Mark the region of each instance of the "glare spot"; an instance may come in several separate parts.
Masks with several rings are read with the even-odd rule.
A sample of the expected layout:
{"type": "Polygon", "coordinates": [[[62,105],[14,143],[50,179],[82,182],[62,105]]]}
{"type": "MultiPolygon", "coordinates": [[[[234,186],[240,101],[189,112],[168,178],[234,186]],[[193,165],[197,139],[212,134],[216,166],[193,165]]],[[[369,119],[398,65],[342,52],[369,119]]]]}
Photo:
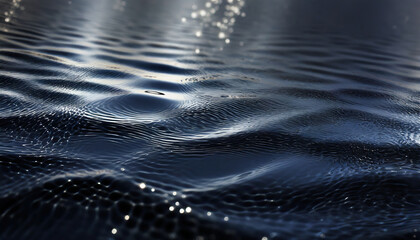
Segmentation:
{"type": "Polygon", "coordinates": [[[175,191],[171,194],[174,196],[178,195],[177,194],[177,192],[175,191]]]}
{"type": "Polygon", "coordinates": [[[191,207],[188,207],[185,209],[186,213],[190,213],[192,211],[191,207]]]}
{"type": "Polygon", "coordinates": [[[174,211],[175,208],[172,206],[170,206],[169,209],[169,211],[174,211]]]}
{"type": "Polygon", "coordinates": [[[179,206],[180,205],[178,201],[174,204],[177,206],[179,206]]]}
{"type": "Polygon", "coordinates": [[[184,24],[187,20],[184,16],[181,20],[184,24]]]}
{"type": "Polygon", "coordinates": [[[219,32],[218,37],[220,39],[224,39],[226,36],[224,32],[219,32]]]}
{"type": "Polygon", "coordinates": [[[112,234],[116,234],[117,233],[117,229],[115,228],[113,228],[111,232],[112,234]]]}
{"type": "Polygon", "coordinates": [[[206,13],[207,14],[205,10],[200,10],[200,16],[204,17],[205,15],[206,17],[206,13]]]}
{"type": "Polygon", "coordinates": [[[229,221],[229,217],[225,216],[223,220],[225,221],[229,221]]]}
{"type": "Polygon", "coordinates": [[[182,215],[185,211],[182,207],[179,211],[182,215]]]}
{"type": "Polygon", "coordinates": [[[151,192],[155,192],[155,189],[153,188],[152,187],[151,192]]]}
{"type": "Polygon", "coordinates": [[[139,186],[141,189],[145,189],[146,188],[146,184],[144,183],[140,183],[139,186]]]}
{"type": "Polygon", "coordinates": [[[193,18],[193,19],[197,18],[197,13],[196,12],[192,12],[191,14],[191,18],[193,18]]]}
{"type": "Polygon", "coordinates": [[[200,49],[196,48],[198,49],[195,49],[195,53],[198,54],[200,53],[200,49]]]}
{"type": "Polygon", "coordinates": [[[129,215],[125,215],[124,219],[127,221],[131,218],[130,217],[129,215]]]}
{"type": "Polygon", "coordinates": [[[268,238],[264,236],[264,238],[263,236],[261,240],[268,240],[268,238]]]}
{"type": "Polygon", "coordinates": [[[211,216],[213,214],[211,212],[207,212],[207,216],[211,216]]]}
{"type": "Polygon", "coordinates": [[[230,39],[225,39],[225,43],[228,44],[230,43],[230,39]]]}
{"type": "Polygon", "coordinates": [[[125,171],[125,168],[121,168],[121,171],[125,171]]]}
{"type": "Polygon", "coordinates": [[[202,36],[202,32],[200,31],[198,31],[195,33],[196,37],[201,37],[202,36]]]}

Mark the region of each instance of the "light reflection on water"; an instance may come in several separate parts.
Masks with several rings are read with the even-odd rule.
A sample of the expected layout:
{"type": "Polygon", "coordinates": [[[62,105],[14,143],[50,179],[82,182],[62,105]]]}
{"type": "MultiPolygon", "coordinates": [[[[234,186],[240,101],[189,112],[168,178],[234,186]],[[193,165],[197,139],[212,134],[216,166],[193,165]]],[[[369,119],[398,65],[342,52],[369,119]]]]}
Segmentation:
{"type": "Polygon", "coordinates": [[[230,41],[229,37],[234,31],[234,27],[237,17],[244,17],[247,15],[242,10],[245,4],[245,0],[210,0],[199,6],[195,4],[192,5],[192,11],[189,18],[184,17],[180,20],[184,23],[191,22],[195,24],[199,25],[199,29],[195,32],[195,36],[199,38],[203,37],[203,31],[209,28],[213,28],[217,29],[217,38],[223,40],[227,44],[229,44],[231,40],[230,41]]]}
{"type": "Polygon", "coordinates": [[[418,89],[420,40],[418,3],[402,0],[405,4],[388,1],[300,1],[290,0],[268,1],[223,0],[201,1],[179,0],[140,0],[68,1],[34,0],[30,1],[0,1],[1,18],[0,47],[0,183],[0,239],[238,239],[387,238],[415,236],[419,223],[419,95],[418,89]]]}

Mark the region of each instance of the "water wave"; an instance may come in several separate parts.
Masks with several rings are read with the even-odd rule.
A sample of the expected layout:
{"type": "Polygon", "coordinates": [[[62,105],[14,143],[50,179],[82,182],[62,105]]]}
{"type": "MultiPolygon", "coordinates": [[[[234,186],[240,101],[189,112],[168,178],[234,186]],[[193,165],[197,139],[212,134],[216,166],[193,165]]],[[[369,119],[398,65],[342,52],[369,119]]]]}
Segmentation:
{"type": "MultiPolygon", "coordinates": [[[[401,7],[393,14],[395,27],[386,28],[369,22],[369,12],[361,12],[364,29],[354,30],[346,21],[346,15],[335,16],[333,11],[319,15],[329,7],[341,13],[348,12],[329,0],[322,6],[285,0],[274,3],[270,1],[211,1],[201,4],[190,1],[57,1],[38,0],[34,1],[0,1],[0,68],[0,213],[1,239],[268,239],[361,238],[386,239],[415,237],[420,223],[420,178],[419,71],[417,31],[412,30],[419,17],[411,8],[401,7]],[[400,13],[411,17],[411,21],[398,17],[400,13]]],[[[380,10],[390,10],[397,5],[388,2],[380,10]]]]}

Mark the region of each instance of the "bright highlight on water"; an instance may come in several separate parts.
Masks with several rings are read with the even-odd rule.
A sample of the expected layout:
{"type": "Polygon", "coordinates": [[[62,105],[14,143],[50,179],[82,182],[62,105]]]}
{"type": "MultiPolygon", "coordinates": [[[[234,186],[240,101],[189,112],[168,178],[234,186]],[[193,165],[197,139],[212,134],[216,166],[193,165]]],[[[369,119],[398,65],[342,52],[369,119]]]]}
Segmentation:
{"type": "Polygon", "coordinates": [[[0,239],[14,240],[171,239],[416,239],[420,226],[420,41],[420,1],[405,0],[146,0],[0,0],[0,239]]]}

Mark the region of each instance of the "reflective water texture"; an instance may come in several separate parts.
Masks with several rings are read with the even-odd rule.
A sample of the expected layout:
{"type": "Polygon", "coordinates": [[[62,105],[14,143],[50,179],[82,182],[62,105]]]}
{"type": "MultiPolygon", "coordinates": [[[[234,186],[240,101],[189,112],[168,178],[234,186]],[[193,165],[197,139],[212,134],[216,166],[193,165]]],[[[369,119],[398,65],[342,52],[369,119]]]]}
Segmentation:
{"type": "Polygon", "coordinates": [[[420,227],[420,14],[418,1],[400,0],[277,0],[212,0],[208,1],[172,0],[88,0],[2,0],[0,7],[0,239],[371,239],[416,238],[420,227]]]}

